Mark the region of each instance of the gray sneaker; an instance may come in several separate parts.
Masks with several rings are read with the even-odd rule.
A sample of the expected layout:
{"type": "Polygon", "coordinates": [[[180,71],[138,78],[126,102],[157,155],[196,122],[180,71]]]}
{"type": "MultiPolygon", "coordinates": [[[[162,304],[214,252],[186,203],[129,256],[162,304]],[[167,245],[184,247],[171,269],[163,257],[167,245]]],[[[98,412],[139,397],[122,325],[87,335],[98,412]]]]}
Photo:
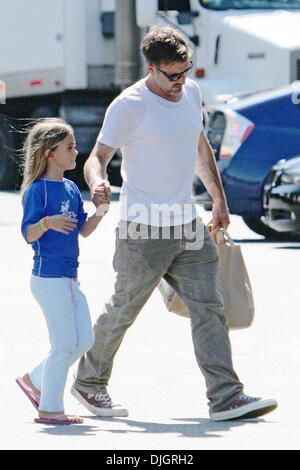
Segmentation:
{"type": "Polygon", "coordinates": [[[111,399],[105,387],[103,387],[98,391],[94,393],[87,393],[79,390],[73,385],[71,389],[71,394],[83,405],[93,414],[103,417],[124,417],[128,416],[128,409],[123,408],[119,405],[113,404],[111,399]]]}
{"type": "Polygon", "coordinates": [[[217,412],[210,412],[210,419],[214,421],[221,421],[237,419],[246,419],[255,418],[261,416],[274,410],[278,405],[275,399],[270,399],[265,400],[255,397],[251,397],[243,393],[241,393],[226,407],[224,409],[217,412]]]}

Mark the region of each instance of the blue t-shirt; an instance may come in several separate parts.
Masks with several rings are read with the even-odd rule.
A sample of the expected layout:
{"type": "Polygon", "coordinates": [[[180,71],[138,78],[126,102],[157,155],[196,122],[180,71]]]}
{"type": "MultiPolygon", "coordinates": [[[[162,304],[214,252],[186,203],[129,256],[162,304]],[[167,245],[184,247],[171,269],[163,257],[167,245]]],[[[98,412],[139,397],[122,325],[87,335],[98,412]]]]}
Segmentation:
{"type": "Polygon", "coordinates": [[[43,217],[66,213],[70,213],[70,217],[78,219],[78,227],[67,235],[50,229],[46,232],[36,241],[31,244],[34,251],[34,264],[32,273],[41,277],[63,277],[76,278],[77,274],[79,250],[78,238],[79,230],[86,221],[87,215],[83,207],[83,200],[79,190],[76,184],[64,177],[63,181],[59,181],[44,179],[38,179],[25,190],[22,203],[24,211],[21,228],[22,234],[25,239],[29,226],[35,224],[43,217]]]}

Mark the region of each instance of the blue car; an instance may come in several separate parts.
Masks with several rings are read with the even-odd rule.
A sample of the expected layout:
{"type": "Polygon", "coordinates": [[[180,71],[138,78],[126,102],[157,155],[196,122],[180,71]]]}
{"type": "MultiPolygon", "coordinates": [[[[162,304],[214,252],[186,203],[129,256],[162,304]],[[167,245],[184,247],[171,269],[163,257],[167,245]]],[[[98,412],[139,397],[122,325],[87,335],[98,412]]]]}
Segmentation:
{"type": "MultiPolygon", "coordinates": [[[[300,81],[286,86],[253,94],[240,99],[236,98],[224,105],[206,107],[209,117],[206,133],[215,152],[218,165],[228,202],[230,213],[240,215],[248,226],[255,232],[264,236],[268,239],[287,239],[290,234],[274,230],[264,222],[263,194],[264,186],[269,173],[274,164],[281,159],[289,159],[300,153],[300,81]]],[[[211,201],[200,180],[195,177],[194,188],[194,193],[197,200],[207,209],[211,209],[211,201]]]]}

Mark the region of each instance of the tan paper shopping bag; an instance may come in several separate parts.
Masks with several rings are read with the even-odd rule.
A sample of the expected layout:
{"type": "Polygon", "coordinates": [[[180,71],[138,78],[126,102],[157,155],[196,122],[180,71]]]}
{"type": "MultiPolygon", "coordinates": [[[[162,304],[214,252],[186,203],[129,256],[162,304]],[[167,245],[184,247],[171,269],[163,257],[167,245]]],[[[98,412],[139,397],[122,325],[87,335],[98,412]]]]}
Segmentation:
{"type": "MultiPolygon", "coordinates": [[[[229,329],[242,329],[251,326],[254,316],[254,303],[252,290],[250,281],[241,250],[240,246],[234,243],[226,229],[219,229],[210,233],[217,246],[219,257],[219,270],[226,315],[228,323],[229,329]]],[[[168,310],[182,316],[189,317],[188,311],[184,303],[171,286],[162,278],[158,286],[168,310]]]]}

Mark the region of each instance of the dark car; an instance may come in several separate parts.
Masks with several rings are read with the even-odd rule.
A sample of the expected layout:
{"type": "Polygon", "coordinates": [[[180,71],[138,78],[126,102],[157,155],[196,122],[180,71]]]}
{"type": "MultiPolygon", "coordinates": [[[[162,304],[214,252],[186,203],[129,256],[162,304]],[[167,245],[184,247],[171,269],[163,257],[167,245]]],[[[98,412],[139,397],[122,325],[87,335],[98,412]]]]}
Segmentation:
{"type": "MultiPolygon", "coordinates": [[[[230,213],[242,216],[246,224],[254,231],[268,238],[284,238],[283,232],[274,230],[264,222],[263,189],[269,173],[274,164],[282,158],[289,159],[298,154],[300,150],[300,82],[296,82],[286,86],[253,94],[244,98],[233,100],[224,105],[206,106],[209,116],[206,133],[215,152],[218,165],[227,198],[230,213]]],[[[197,200],[209,209],[211,205],[211,201],[199,179],[196,177],[194,184],[194,193],[197,200]]]]}
{"type": "Polygon", "coordinates": [[[263,202],[265,214],[264,219],[266,224],[272,229],[278,232],[289,233],[287,235],[300,241],[300,156],[287,160],[280,160],[272,169],[267,179],[264,189],[264,195],[263,202]]]}

